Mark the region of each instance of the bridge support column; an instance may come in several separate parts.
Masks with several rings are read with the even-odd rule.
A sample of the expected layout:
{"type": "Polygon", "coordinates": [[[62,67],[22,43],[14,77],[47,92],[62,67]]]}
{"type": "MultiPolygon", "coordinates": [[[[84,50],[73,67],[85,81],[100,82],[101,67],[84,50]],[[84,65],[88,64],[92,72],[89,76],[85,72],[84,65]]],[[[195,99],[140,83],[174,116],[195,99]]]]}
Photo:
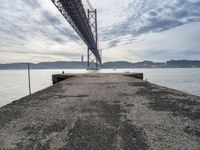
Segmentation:
{"type": "Polygon", "coordinates": [[[99,69],[100,65],[100,64],[89,48],[88,47],[87,54],[87,68],[90,69],[99,69]]]}
{"type": "MultiPolygon", "coordinates": [[[[88,18],[89,24],[91,27],[92,32],[94,37],[95,37],[96,47],[94,48],[98,51],[99,51],[98,46],[98,33],[97,18],[97,12],[96,8],[95,10],[89,10],[88,8],[88,18]]],[[[87,58],[88,56],[87,62],[88,60],[87,65],[88,69],[99,69],[99,65],[100,67],[101,62],[98,61],[94,55],[91,50],[92,49],[88,47],[87,58]]]]}
{"type": "Polygon", "coordinates": [[[64,17],[69,23],[83,41],[88,47],[88,62],[87,64],[88,68],[92,68],[90,67],[96,68],[102,63],[100,54],[98,50],[98,40],[97,21],[97,10],[92,8],[91,5],[89,10],[88,8],[88,12],[84,8],[81,0],[51,0],[53,3],[64,17]],[[94,54],[95,58],[94,60],[93,54],[94,54]],[[90,53],[91,51],[92,53],[92,54],[90,53]],[[96,62],[96,66],[95,64],[96,62]]]}

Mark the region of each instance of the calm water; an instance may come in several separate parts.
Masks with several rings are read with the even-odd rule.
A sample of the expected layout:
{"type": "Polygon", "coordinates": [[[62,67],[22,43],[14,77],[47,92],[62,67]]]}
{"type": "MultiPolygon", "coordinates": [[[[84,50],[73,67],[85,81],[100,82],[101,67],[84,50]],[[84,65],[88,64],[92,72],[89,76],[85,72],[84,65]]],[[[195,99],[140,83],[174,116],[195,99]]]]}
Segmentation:
{"type": "MultiPolygon", "coordinates": [[[[125,71],[134,72],[143,72],[144,74],[144,78],[153,83],[154,83],[171,88],[186,92],[192,94],[200,96],[200,69],[122,69],[118,70],[102,70],[99,72],[127,72],[125,71]]],[[[0,107],[9,103],[15,100],[25,96],[28,95],[28,90],[27,71],[25,70],[0,70],[0,107]]],[[[35,92],[45,88],[51,85],[52,85],[52,83],[51,78],[52,74],[60,73],[64,70],[31,70],[31,80],[32,92],[35,92]]],[[[65,70],[65,72],[74,73],[84,73],[88,71],[84,70],[65,70]]]]}

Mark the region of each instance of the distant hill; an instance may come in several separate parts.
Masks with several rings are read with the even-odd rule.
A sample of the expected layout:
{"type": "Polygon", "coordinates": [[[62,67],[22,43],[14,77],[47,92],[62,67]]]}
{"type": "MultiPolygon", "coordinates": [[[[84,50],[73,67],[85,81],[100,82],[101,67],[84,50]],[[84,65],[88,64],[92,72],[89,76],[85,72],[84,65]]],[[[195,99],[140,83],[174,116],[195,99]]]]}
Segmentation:
{"type": "Polygon", "coordinates": [[[171,61],[167,61],[166,66],[170,68],[178,68],[176,67],[183,68],[200,68],[200,61],[195,60],[197,61],[185,60],[173,60],[171,61]]]}
{"type": "MultiPolygon", "coordinates": [[[[102,65],[102,68],[144,68],[200,68],[200,61],[198,60],[194,61],[188,60],[170,60],[172,61],[162,62],[158,62],[146,61],[134,63],[123,61],[107,62],[102,65]]],[[[82,69],[86,68],[87,64],[86,62],[73,61],[71,62],[57,61],[59,62],[44,62],[36,64],[32,63],[30,65],[32,70],[33,69],[82,69]]],[[[27,63],[12,63],[10,64],[0,64],[0,70],[4,70],[21,69],[27,69],[27,63]]]]}
{"type": "MultiPolygon", "coordinates": [[[[68,62],[61,61],[57,62],[42,62],[37,64],[31,63],[30,64],[31,69],[80,69],[85,68],[86,64],[86,62],[79,62],[73,61],[75,62],[68,62]]],[[[10,64],[0,64],[0,70],[6,70],[10,69],[8,70],[15,69],[27,69],[27,63],[12,63],[10,64]]]]}
{"type": "Polygon", "coordinates": [[[132,63],[124,61],[119,61],[117,62],[107,62],[103,64],[103,68],[161,68],[165,67],[165,63],[160,63],[148,61],[139,62],[135,63],[132,63]]]}

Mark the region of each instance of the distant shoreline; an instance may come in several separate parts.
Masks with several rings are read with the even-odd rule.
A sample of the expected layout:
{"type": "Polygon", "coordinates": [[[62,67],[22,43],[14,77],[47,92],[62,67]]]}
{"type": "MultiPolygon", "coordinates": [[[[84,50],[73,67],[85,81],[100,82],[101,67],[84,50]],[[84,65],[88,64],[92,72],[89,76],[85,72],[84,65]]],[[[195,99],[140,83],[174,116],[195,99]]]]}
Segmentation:
{"type": "MultiPolygon", "coordinates": [[[[159,62],[145,61],[134,63],[124,61],[106,62],[102,64],[101,68],[104,69],[137,69],[164,68],[200,68],[200,61],[198,60],[170,60],[172,61],[163,62],[159,62]]],[[[37,64],[31,63],[30,64],[31,69],[85,69],[87,65],[87,62],[75,61],[69,62],[59,61],[57,62],[42,62],[37,64]]],[[[0,70],[22,70],[27,69],[27,63],[12,63],[8,64],[0,64],[0,70]]]]}
{"type": "MultiPolygon", "coordinates": [[[[186,68],[187,67],[183,68],[102,68],[100,69],[108,70],[112,70],[117,69],[115,70],[124,69],[124,70],[127,69],[200,69],[200,66],[199,68],[195,68],[194,66],[194,68],[190,67],[186,68]]],[[[77,68],[73,69],[75,68],[69,68],[71,69],[67,68],[41,68],[43,69],[39,68],[41,69],[33,68],[29,68],[32,70],[86,70],[86,68],[77,68]]],[[[23,70],[21,71],[26,70],[28,69],[26,68],[22,69],[0,69],[0,71],[8,71],[11,70],[9,71],[16,70],[23,70]]]]}

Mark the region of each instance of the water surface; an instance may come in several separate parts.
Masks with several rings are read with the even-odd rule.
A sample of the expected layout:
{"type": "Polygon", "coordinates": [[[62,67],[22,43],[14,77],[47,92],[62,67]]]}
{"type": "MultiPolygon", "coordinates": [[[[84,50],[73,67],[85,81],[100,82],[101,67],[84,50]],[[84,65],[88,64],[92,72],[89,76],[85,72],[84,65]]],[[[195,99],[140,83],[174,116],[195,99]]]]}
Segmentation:
{"type": "MultiPolygon", "coordinates": [[[[144,73],[144,78],[153,83],[171,88],[186,92],[191,94],[200,96],[200,69],[197,68],[193,69],[179,69],[175,68],[177,69],[116,69],[118,70],[106,69],[99,71],[101,72],[108,73],[113,72],[111,73],[126,72],[140,72],[144,73]]],[[[28,70],[0,70],[0,107],[29,94],[28,86],[27,71],[28,70]]],[[[63,70],[31,70],[31,89],[33,93],[37,91],[41,90],[53,84],[51,79],[53,74],[61,73],[63,70]]],[[[65,70],[64,69],[65,73],[85,73],[88,71],[84,70],[65,70]]]]}

